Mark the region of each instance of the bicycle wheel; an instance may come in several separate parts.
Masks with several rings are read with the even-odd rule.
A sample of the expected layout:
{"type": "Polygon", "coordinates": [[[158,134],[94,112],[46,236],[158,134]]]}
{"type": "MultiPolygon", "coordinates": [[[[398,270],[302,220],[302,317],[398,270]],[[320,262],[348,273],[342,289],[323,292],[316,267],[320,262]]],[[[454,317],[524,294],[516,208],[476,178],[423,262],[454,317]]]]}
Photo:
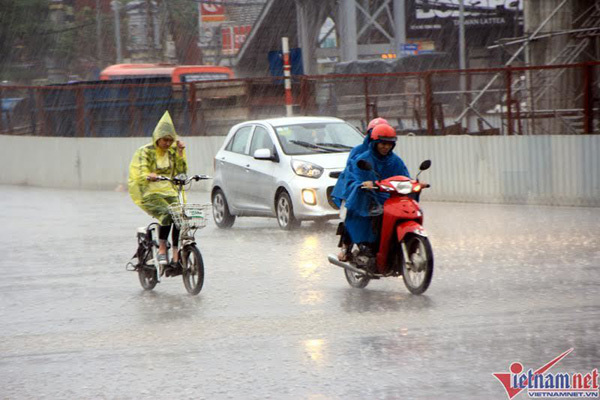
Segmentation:
{"type": "Polygon", "coordinates": [[[191,295],[197,295],[202,289],[204,281],[204,268],[202,256],[198,248],[194,245],[189,245],[184,247],[181,256],[181,260],[183,269],[182,274],[183,282],[186,289],[191,295]]]}
{"type": "Polygon", "coordinates": [[[145,253],[145,254],[139,265],[138,270],[138,275],[140,283],[144,290],[151,290],[157,285],[156,268],[148,264],[152,259],[152,252],[149,248],[145,253]]]}

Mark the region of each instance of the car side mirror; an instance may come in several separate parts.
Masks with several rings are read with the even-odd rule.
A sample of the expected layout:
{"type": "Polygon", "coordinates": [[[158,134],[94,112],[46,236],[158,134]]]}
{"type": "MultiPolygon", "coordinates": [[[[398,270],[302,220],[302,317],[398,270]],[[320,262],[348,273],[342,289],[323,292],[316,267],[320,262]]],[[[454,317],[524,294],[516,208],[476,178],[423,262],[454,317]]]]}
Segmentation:
{"type": "Polygon", "coordinates": [[[422,162],[419,168],[422,171],[429,169],[431,165],[431,160],[426,160],[422,162]]]}
{"type": "Polygon", "coordinates": [[[274,157],[271,150],[267,148],[261,148],[263,149],[258,149],[254,152],[253,156],[255,159],[262,160],[274,160],[274,157]]]}

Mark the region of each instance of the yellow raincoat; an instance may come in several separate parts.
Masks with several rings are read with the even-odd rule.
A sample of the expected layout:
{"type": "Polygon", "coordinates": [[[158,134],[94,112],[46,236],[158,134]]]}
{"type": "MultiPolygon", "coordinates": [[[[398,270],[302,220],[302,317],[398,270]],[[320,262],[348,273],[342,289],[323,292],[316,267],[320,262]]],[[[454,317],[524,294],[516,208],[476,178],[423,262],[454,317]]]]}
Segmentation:
{"type": "Polygon", "coordinates": [[[166,226],[172,223],[171,217],[168,213],[167,206],[178,201],[176,191],[169,181],[158,181],[154,182],[146,180],[149,173],[165,176],[172,177],[182,173],[187,173],[187,163],[185,151],[179,156],[177,149],[177,136],[174,125],[167,110],[155,128],[152,135],[152,142],[139,148],[134,154],[129,167],[128,189],[132,200],[146,212],[159,220],[160,225],[166,226]],[[158,147],[157,141],[165,137],[170,137],[174,140],[172,145],[166,152],[158,147]]]}

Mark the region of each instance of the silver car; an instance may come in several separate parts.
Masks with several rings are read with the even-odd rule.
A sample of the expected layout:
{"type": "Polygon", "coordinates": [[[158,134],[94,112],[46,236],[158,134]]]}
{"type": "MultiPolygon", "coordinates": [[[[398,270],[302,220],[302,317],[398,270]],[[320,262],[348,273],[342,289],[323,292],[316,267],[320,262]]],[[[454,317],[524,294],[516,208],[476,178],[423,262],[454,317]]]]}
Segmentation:
{"type": "Polygon", "coordinates": [[[223,145],[215,156],[215,170],[212,190],[213,216],[218,227],[228,228],[232,226],[237,216],[257,216],[276,217],[281,228],[287,230],[297,227],[302,220],[312,220],[338,218],[338,211],[330,196],[338,174],[343,170],[350,150],[363,142],[363,135],[355,128],[341,119],[328,117],[290,117],[243,122],[231,128],[223,145]]]}

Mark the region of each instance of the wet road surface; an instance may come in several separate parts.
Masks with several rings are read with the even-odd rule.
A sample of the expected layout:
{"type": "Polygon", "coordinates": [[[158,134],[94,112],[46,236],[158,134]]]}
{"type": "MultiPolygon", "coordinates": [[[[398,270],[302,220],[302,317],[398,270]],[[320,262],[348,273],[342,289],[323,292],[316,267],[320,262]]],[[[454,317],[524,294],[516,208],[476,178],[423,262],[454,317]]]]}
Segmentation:
{"type": "MultiPolygon", "coordinates": [[[[366,289],[353,289],[346,283],[342,269],[328,264],[325,256],[336,251],[335,221],[323,224],[305,223],[295,232],[280,232],[275,219],[239,218],[231,230],[218,230],[212,222],[196,236],[205,261],[206,279],[203,291],[196,298],[187,294],[179,277],[165,279],[151,292],[142,291],[135,273],[125,271],[125,264],[135,251],[135,229],[150,221],[122,192],[69,191],[22,187],[0,186],[0,215],[5,227],[1,232],[0,283],[0,398],[23,399],[119,398],[202,399],[507,399],[504,389],[491,373],[508,371],[509,364],[518,360],[527,368],[537,368],[571,347],[575,350],[555,367],[556,371],[585,372],[600,367],[600,209],[556,207],[423,202],[426,223],[435,255],[435,271],[432,285],[424,296],[411,296],[400,279],[373,280],[366,289]]],[[[192,193],[192,201],[207,200],[206,193],[192,193]]]]}

